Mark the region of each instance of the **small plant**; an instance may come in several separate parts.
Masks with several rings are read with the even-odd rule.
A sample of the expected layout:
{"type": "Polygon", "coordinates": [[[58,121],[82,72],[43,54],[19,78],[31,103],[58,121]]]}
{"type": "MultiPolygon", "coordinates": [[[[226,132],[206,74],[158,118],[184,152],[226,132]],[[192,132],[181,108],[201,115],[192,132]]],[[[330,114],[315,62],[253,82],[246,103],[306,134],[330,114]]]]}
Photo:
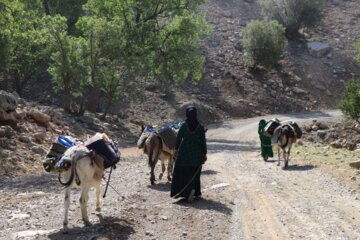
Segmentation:
{"type": "Polygon", "coordinates": [[[347,82],[344,99],[340,102],[338,106],[339,108],[345,116],[351,119],[356,120],[359,124],[360,122],[360,79],[354,79],[347,82]]]}
{"type": "Polygon", "coordinates": [[[317,24],[321,20],[322,16],[322,11],[324,7],[324,0],[259,0],[262,11],[263,16],[267,19],[277,20],[279,22],[285,27],[286,31],[286,36],[291,39],[299,35],[298,30],[303,27],[311,27],[317,24]]]}
{"type": "Polygon", "coordinates": [[[254,20],[247,24],[247,25],[242,32],[243,37],[241,41],[247,55],[252,62],[254,67],[260,65],[267,68],[275,66],[280,59],[284,47],[286,43],[286,39],[284,35],[284,28],[276,21],[264,21],[254,20]]]}
{"type": "Polygon", "coordinates": [[[360,40],[355,44],[355,48],[357,51],[357,55],[355,56],[355,60],[359,61],[360,63],[360,40]]]}

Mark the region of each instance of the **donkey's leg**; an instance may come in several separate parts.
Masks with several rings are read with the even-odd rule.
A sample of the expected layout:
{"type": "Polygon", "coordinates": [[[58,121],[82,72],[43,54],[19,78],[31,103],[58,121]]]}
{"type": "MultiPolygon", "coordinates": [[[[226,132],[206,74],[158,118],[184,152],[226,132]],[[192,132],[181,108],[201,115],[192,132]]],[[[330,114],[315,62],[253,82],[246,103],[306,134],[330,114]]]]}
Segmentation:
{"type": "MultiPolygon", "coordinates": [[[[156,152],[155,154],[152,154],[151,164],[150,179],[152,185],[155,184],[155,180],[156,180],[154,172],[155,167],[158,160],[156,152]]],[[[154,151],[153,149],[152,151],[154,151]]]]}
{"type": "Polygon", "coordinates": [[[172,177],[172,167],[173,159],[173,155],[170,155],[168,162],[167,169],[167,177],[168,181],[171,181],[172,180],[171,175],[172,177]]]}
{"type": "Polygon", "coordinates": [[[285,158],[284,169],[286,169],[288,165],[289,156],[289,152],[287,152],[289,151],[285,152],[285,158]]]}
{"type": "Polygon", "coordinates": [[[82,186],[81,190],[81,194],[80,201],[79,199],[81,209],[82,217],[83,220],[85,225],[89,225],[90,223],[87,214],[87,209],[88,195],[89,187],[87,186],[82,186]]]}
{"type": "Polygon", "coordinates": [[[159,175],[159,179],[161,180],[165,171],[166,167],[165,166],[165,160],[161,159],[160,158],[161,164],[161,173],[159,175]]]}
{"type": "Polygon", "coordinates": [[[284,165],[284,170],[286,168],[287,164],[287,152],[285,147],[283,150],[284,165]]]}
{"type": "Polygon", "coordinates": [[[280,166],[280,159],[281,153],[281,149],[278,145],[277,149],[278,151],[278,162],[277,166],[280,166]]]}
{"type": "Polygon", "coordinates": [[[288,166],[288,164],[290,156],[290,151],[292,146],[291,145],[290,143],[287,153],[286,151],[286,156],[284,168],[287,168],[288,166]]]}
{"type": "Polygon", "coordinates": [[[96,192],[96,211],[101,211],[100,198],[100,182],[95,186],[96,192]]]}
{"type": "Polygon", "coordinates": [[[68,227],[68,214],[70,202],[70,187],[66,187],[65,190],[64,208],[64,213],[65,211],[64,217],[63,226],[63,230],[66,234],[67,233],[68,227]]]}

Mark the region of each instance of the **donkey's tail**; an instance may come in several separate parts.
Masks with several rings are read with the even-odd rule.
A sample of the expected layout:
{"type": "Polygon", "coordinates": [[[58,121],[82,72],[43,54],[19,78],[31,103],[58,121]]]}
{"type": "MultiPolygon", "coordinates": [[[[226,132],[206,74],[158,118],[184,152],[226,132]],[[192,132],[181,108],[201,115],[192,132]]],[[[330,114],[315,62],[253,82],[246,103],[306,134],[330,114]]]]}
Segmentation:
{"type": "Polygon", "coordinates": [[[78,176],[76,169],[76,165],[78,160],[86,156],[87,156],[87,154],[82,156],[77,157],[73,157],[71,163],[71,173],[69,178],[66,182],[62,182],[60,173],[58,179],[61,184],[65,186],[70,186],[74,179],[75,176],[76,178],[76,182],[79,186],[81,183],[78,176]]]}
{"type": "Polygon", "coordinates": [[[157,138],[151,138],[150,141],[149,154],[148,163],[150,167],[153,167],[156,163],[160,153],[161,149],[161,138],[158,136],[155,137],[157,138]],[[156,140],[159,142],[159,145],[157,145],[156,140]]]}
{"type": "Polygon", "coordinates": [[[64,183],[61,179],[61,173],[59,173],[58,179],[60,183],[61,184],[65,186],[71,186],[69,185],[73,182],[75,174],[76,168],[76,162],[74,158],[73,157],[71,164],[71,173],[69,179],[65,182],[64,183]]]}

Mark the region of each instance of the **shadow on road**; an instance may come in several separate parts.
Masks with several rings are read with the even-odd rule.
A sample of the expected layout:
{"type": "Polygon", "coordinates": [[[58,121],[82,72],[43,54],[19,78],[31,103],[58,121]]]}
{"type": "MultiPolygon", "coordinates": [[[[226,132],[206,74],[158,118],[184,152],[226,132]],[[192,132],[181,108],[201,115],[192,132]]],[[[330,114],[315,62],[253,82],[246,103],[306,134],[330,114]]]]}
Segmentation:
{"type": "Polygon", "coordinates": [[[290,117],[295,117],[299,119],[304,119],[324,117],[331,117],[331,114],[325,112],[319,111],[315,111],[313,112],[304,112],[296,113],[284,114],[280,114],[282,115],[290,117]]]}
{"type": "Polygon", "coordinates": [[[100,222],[89,226],[82,227],[78,227],[70,228],[67,234],[64,234],[61,229],[57,232],[52,233],[48,235],[48,238],[54,240],[59,240],[88,239],[117,239],[122,240],[129,239],[130,236],[135,233],[134,228],[130,226],[134,224],[124,219],[120,219],[115,217],[103,217],[100,213],[98,215],[100,222]]]}
{"type": "Polygon", "coordinates": [[[166,192],[170,192],[171,188],[171,182],[159,182],[161,183],[157,183],[153,185],[148,185],[147,187],[151,189],[153,189],[159,191],[166,192]]]}
{"type": "Polygon", "coordinates": [[[224,204],[213,200],[201,198],[197,198],[199,199],[195,199],[195,201],[191,203],[188,203],[186,199],[181,199],[178,201],[174,203],[182,206],[190,207],[202,210],[210,210],[219,212],[227,215],[231,215],[232,211],[232,209],[228,207],[224,204]]]}
{"type": "Polygon", "coordinates": [[[214,175],[218,173],[218,171],[212,170],[205,170],[201,172],[201,175],[214,175]]]}
{"type": "Polygon", "coordinates": [[[256,151],[259,149],[254,141],[231,141],[220,139],[215,139],[217,140],[210,139],[212,140],[207,140],[207,148],[209,153],[214,153],[228,151],[234,152],[239,151],[256,151]]]}
{"type": "Polygon", "coordinates": [[[8,191],[27,192],[43,191],[44,192],[58,192],[63,189],[62,184],[61,186],[57,178],[57,174],[47,173],[46,174],[36,175],[31,175],[17,178],[13,179],[7,179],[0,182],[0,188],[8,191]]]}
{"type": "Polygon", "coordinates": [[[285,169],[283,170],[288,171],[304,171],[313,170],[311,169],[316,168],[312,165],[300,165],[294,164],[296,165],[287,165],[289,166],[285,169]]]}

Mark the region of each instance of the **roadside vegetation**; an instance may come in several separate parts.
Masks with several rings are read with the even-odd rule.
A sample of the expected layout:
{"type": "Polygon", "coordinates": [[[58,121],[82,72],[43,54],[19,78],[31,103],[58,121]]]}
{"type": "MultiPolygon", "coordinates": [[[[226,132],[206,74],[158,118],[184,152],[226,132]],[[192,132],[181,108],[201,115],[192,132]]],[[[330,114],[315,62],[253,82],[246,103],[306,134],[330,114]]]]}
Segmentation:
{"type": "Polygon", "coordinates": [[[284,47],[286,43],[286,39],[284,35],[284,28],[276,21],[272,21],[268,22],[266,21],[254,20],[247,24],[242,33],[242,43],[249,59],[254,67],[258,65],[268,68],[274,67],[278,62],[283,52],[284,47]]]}
{"type": "Polygon", "coordinates": [[[86,0],[78,1],[47,0],[41,1],[13,0],[5,0],[0,3],[0,57],[1,61],[0,78],[3,86],[14,89],[22,96],[26,89],[33,89],[39,79],[49,78],[52,82],[53,90],[62,98],[63,108],[68,112],[83,115],[86,110],[98,111],[101,101],[105,102],[102,108],[104,118],[111,105],[118,99],[125,95],[136,96],[134,85],[142,80],[155,82],[165,92],[169,91],[170,87],[189,79],[196,81],[201,78],[204,65],[204,57],[200,50],[200,38],[210,32],[204,17],[198,10],[203,0],[189,1],[184,0],[178,1],[115,1],[86,0]]]}

